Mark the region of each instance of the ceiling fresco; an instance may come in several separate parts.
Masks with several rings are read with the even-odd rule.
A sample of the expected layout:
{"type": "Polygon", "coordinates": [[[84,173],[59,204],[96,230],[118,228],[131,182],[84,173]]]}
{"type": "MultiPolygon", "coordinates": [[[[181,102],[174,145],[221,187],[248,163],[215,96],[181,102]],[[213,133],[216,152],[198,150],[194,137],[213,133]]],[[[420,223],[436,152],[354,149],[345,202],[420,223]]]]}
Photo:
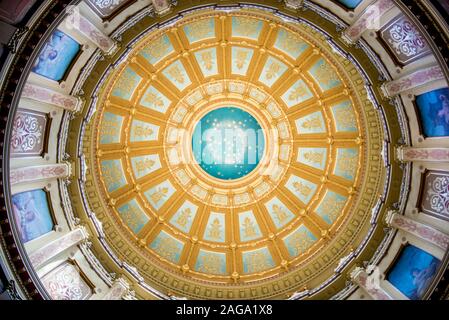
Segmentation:
{"type": "Polygon", "coordinates": [[[87,169],[86,182],[87,198],[102,224],[108,241],[119,256],[129,260],[149,283],[184,296],[213,298],[225,294],[231,297],[275,297],[276,286],[290,292],[315,276],[310,264],[324,272],[331,269],[361,241],[359,233],[370,212],[367,208],[375,202],[385,175],[379,155],[383,129],[364,88],[362,78],[353,65],[335,53],[320,33],[305,25],[288,24],[273,16],[254,10],[244,10],[233,13],[204,12],[188,15],[170,27],[149,33],[133,47],[127,58],[107,78],[96,106],[97,110],[82,138],[87,169]],[[203,159],[215,156],[212,166],[201,163],[192,146],[195,129],[202,120],[210,118],[213,126],[227,125],[226,118],[235,122],[225,130],[214,131],[213,140],[206,131],[199,137],[203,159]],[[229,164],[252,169],[242,172],[228,173],[225,168],[229,164]],[[243,124],[250,120],[255,122],[242,132],[243,124]],[[270,283],[270,289],[262,288],[259,283],[270,283]],[[251,148],[259,149],[253,160],[251,148]],[[262,149],[257,147],[257,141],[263,141],[262,149]]]}
{"type": "Polygon", "coordinates": [[[398,0],[297,0],[207,1],[125,0],[115,1],[79,0],[65,6],[65,1],[40,2],[22,0],[16,19],[0,7],[0,19],[8,29],[0,49],[5,77],[0,82],[0,107],[2,111],[3,181],[0,186],[0,298],[59,300],[234,300],[238,299],[339,300],[431,300],[448,298],[449,231],[448,114],[449,107],[448,68],[444,53],[448,38],[447,26],[435,1],[419,2],[398,0]]]}

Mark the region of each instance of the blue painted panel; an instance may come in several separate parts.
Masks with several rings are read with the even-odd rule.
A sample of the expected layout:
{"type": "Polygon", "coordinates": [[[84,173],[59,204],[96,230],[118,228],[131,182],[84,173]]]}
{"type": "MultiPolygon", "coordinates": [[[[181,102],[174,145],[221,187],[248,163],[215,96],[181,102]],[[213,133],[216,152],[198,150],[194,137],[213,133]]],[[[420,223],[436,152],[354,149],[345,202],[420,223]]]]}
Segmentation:
{"type": "Polygon", "coordinates": [[[419,113],[424,135],[427,137],[434,137],[449,136],[449,88],[445,88],[436,90],[417,96],[416,103],[419,113]]]}
{"type": "Polygon", "coordinates": [[[215,252],[206,250],[200,249],[195,267],[196,271],[205,273],[210,274],[215,274],[222,275],[226,274],[226,254],[224,253],[215,252]]]}
{"type": "Polygon", "coordinates": [[[413,300],[417,300],[421,299],[436,273],[439,267],[440,263],[438,259],[426,252],[412,245],[407,245],[402,252],[392,269],[387,276],[387,280],[406,296],[413,300]]]}
{"type": "Polygon", "coordinates": [[[184,243],[175,238],[162,230],[155,239],[150,243],[149,247],[153,250],[160,256],[168,260],[173,263],[178,263],[182,253],[184,247],[184,243]]]}
{"type": "Polygon", "coordinates": [[[346,203],[347,197],[338,194],[333,191],[327,190],[326,194],[325,196],[316,210],[317,215],[321,217],[327,224],[331,225],[341,214],[343,210],[346,203]]]}
{"type": "Polygon", "coordinates": [[[118,211],[121,217],[128,227],[137,235],[149,220],[148,216],[147,216],[142,208],[136,200],[137,199],[133,199],[118,208],[118,211]]]}
{"type": "Polygon", "coordinates": [[[254,250],[242,252],[243,270],[245,274],[257,272],[261,272],[274,267],[275,265],[274,261],[268,248],[264,247],[254,250]]]}
{"type": "Polygon", "coordinates": [[[349,9],[354,9],[363,1],[361,0],[336,0],[339,2],[343,5],[349,9]]]}
{"type": "Polygon", "coordinates": [[[41,189],[19,193],[12,196],[12,203],[14,215],[22,242],[27,242],[32,240],[51,231],[53,228],[53,222],[48,203],[46,192],[41,189]]]}
{"type": "Polygon", "coordinates": [[[45,44],[32,68],[32,71],[38,74],[53,80],[58,81],[62,80],[68,68],[80,50],[80,44],[67,35],[59,30],[55,30],[45,44]]]}
{"type": "Polygon", "coordinates": [[[120,159],[116,159],[112,160],[105,160],[101,161],[101,171],[103,175],[104,182],[108,192],[113,192],[119,189],[127,184],[121,161],[120,159]]]}
{"type": "Polygon", "coordinates": [[[334,88],[342,84],[340,80],[339,77],[333,68],[328,62],[321,58],[309,69],[309,73],[320,87],[322,91],[326,91],[334,88]]]}

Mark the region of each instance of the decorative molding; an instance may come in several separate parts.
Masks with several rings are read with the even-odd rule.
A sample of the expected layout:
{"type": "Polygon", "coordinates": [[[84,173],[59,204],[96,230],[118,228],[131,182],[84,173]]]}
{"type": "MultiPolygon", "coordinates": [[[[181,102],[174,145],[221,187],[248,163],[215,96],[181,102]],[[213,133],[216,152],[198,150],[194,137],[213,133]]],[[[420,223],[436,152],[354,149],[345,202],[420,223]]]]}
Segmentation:
{"type": "Polygon", "coordinates": [[[389,211],[386,218],[386,222],[389,226],[405,231],[426,241],[446,251],[449,245],[449,235],[448,235],[420,222],[415,221],[415,220],[405,216],[401,215],[396,211],[389,211]]]}
{"type": "Polygon", "coordinates": [[[399,15],[381,29],[380,36],[391,52],[402,66],[417,60],[429,54],[430,54],[430,48],[427,43],[422,34],[413,22],[403,15],[399,15]]]}
{"type": "Polygon", "coordinates": [[[70,111],[76,112],[81,110],[83,102],[82,99],[77,97],[60,93],[50,89],[48,89],[34,84],[26,83],[22,92],[22,97],[31,99],[37,101],[50,104],[61,108],[70,111]]]}
{"type": "Polygon", "coordinates": [[[423,213],[437,217],[439,219],[449,221],[449,171],[425,170],[423,186],[420,201],[420,209],[423,213]]]}
{"type": "Polygon", "coordinates": [[[285,4],[286,7],[290,9],[296,10],[301,8],[303,5],[303,1],[305,0],[284,0],[285,4]]]}
{"type": "MultiPolygon", "coordinates": [[[[86,181],[81,183],[81,187],[83,190],[82,194],[84,202],[93,204],[95,207],[95,214],[102,218],[99,219],[104,222],[104,212],[99,210],[94,202],[86,201],[85,196],[89,194],[89,190],[84,189],[86,185],[90,185],[91,177],[88,175],[86,175],[86,181]]],[[[177,296],[186,296],[190,297],[194,296],[197,297],[201,297],[202,292],[192,294],[184,292],[178,288],[183,288],[183,282],[179,282],[176,286],[177,288],[169,288],[171,292],[177,296]]],[[[147,270],[146,273],[142,272],[136,272],[132,270],[128,272],[134,277],[133,281],[139,282],[139,285],[147,284],[143,281],[149,281],[145,278],[142,278],[150,274],[151,270],[147,270]]],[[[377,206],[373,209],[374,214],[366,213],[372,217],[373,225],[375,225],[375,221],[378,219],[376,214],[382,205],[382,202],[380,202],[379,206],[377,206]]],[[[324,287],[330,283],[326,278],[326,282],[310,291],[312,294],[317,292],[324,287]]],[[[121,261],[117,257],[115,252],[110,253],[110,249],[106,248],[107,252],[111,254],[111,258],[118,263],[119,265],[121,261]]],[[[110,231],[109,225],[111,224],[104,223],[105,229],[105,233],[110,231]]],[[[83,128],[84,132],[91,132],[92,129],[88,126],[83,128]]],[[[89,157],[86,157],[88,165],[92,163],[89,157]]],[[[367,98],[366,103],[371,105],[372,101],[367,98]]],[[[86,152],[79,152],[78,155],[86,155],[86,152]]],[[[252,293],[245,293],[246,296],[255,295],[252,293]]],[[[136,268],[140,268],[140,264],[135,263],[136,268]]],[[[85,141],[81,141],[80,145],[85,145],[85,141]]],[[[373,100],[375,99],[374,95],[369,97],[373,100]]],[[[101,237],[100,240],[105,247],[107,247],[104,244],[101,237]]],[[[90,114],[90,110],[84,110],[89,114],[90,114]]],[[[88,211],[88,215],[92,217],[91,213],[88,211]]],[[[104,74],[108,74],[108,71],[104,71],[104,74]]],[[[93,124],[94,123],[91,119],[90,123],[93,124]]],[[[158,276],[162,276],[159,272],[158,276]]],[[[88,122],[87,117],[85,122],[88,122]]],[[[374,105],[379,106],[377,103],[374,105]]],[[[362,91],[365,89],[359,89],[362,91]]],[[[90,105],[94,106],[94,103],[90,105]]],[[[96,223],[94,220],[94,226],[96,223]]],[[[366,237],[369,239],[369,236],[366,237]]],[[[346,263],[346,260],[343,261],[346,263]]],[[[334,268],[334,265],[331,266],[334,268]]],[[[126,56],[129,57],[129,55],[126,56]]],[[[360,82],[363,83],[363,81],[360,82]]],[[[87,207],[87,205],[84,206],[87,207]]],[[[125,263],[122,264],[125,265],[125,263]]]]}
{"type": "Polygon", "coordinates": [[[89,235],[84,227],[79,227],[65,234],[61,237],[49,243],[30,254],[29,257],[31,262],[36,269],[41,266],[52,258],[66,250],[76,245],[82,241],[87,239],[89,235]]]}
{"type": "Polygon", "coordinates": [[[29,31],[29,27],[27,26],[23,27],[21,27],[17,29],[9,41],[7,45],[7,47],[13,55],[14,54],[16,53],[18,44],[22,37],[29,31]]]}
{"type": "Polygon", "coordinates": [[[387,97],[393,97],[404,92],[414,89],[420,86],[428,84],[432,82],[444,79],[444,74],[439,66],[432,66],[422,69],[418,70],[410,74],[393,81],[384,83],[381,88],[383,93],[387,97]]]}
{"type": "Polygon", "coordinates": [[[111,287],[106,293],[103,297],[102,300],[120,300],[130,293],[130,287],[128,282],[122,278],[117,278],[113,283],[111,287]]]}
{"type": "Polygon", "coordinates": [[[42,156],[48,146],[45,139],[48,129],[48,122],[49,124],[48,114],[37,111],[24,109],[19,109],[16,113],[13,123],[10,146],[12,157],[35,156],[42,156]]]}
{"type": "Polygon", "coordinates": [[[109,55],[113,54],[118,48],[117,43],[106,35],[101,31],[92,23],[85,17],[81,14],[77,8],[73,8],[66,20],[65,20],[68,27],[73,29],[80,33],[83,36],[87,38],[91,41],[106,54],[109,55]]]}
{"type": "Polygon", "coordinates": [[[54,164],[35,166],[20,168],[12,169],[10,171],[10,181],[11,185],[27,182],[31,182],[43,180],[63,178],[69,177],[71,174],[71,165],[68,163],[62,163],[58,164],[54,164]]]}
{"type": "Polygon", "coordinates": [[[380,23],[379,23],[381,16],[391,9],[395,6],[393,0],[379,0],[367,7],[358,19],[349,27],[343,32],[342,36],[344,41],[351,43],[355,43],[361,36],[366,30],[380,30],[380,23]]]}
{"type": "Polygon", "coordinates": [[[386,291],[379,286],[380,280],[379,276],[374,273],[370,276],[365,269],[358,267],[353,270],[350,276],[353,281],[360,287],[369,294],[372,299],[377,300],[394,300],[386,291]]]}
{"type": "Polygon", "coordinates": [[[162,16],[170,12],[171,6],[170,1],[168,0],[151,0],[154,10],[157,15],[162,16]]]}
{"type": "Polygon", "coordinates": [[[95,289],[86,276],[80,269],[75,261],[68,260],[41,278],[42,282],[50,296],[54,300],[86,300],[90,298],[95,291],[95,289]]]}
{"type": "Polygon", "coordinates": [[[449,148],[425,148],[403,147],[398,147],[396,150],[396,156],[398,161],[405,162],[421,161],[440,162],[449,162],[449,148]]]}

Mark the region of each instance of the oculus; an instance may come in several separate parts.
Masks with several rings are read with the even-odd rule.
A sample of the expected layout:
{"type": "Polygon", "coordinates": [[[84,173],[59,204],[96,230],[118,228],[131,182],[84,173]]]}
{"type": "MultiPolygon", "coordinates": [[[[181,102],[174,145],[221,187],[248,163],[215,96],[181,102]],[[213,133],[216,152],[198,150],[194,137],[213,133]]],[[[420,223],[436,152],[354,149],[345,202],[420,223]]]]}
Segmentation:
{"type": "Polygon", "coordinates": [[[195,159],[204,171],[216,178],[227,180],[237,179],[246,175],[255,169],[263,155],[265,142],[262,129],[256,119],[246,111],[235,107],[230,106],[213,110],[206,114],[197,124],[194,131],[192,139],[192,148],[195,159]]]}

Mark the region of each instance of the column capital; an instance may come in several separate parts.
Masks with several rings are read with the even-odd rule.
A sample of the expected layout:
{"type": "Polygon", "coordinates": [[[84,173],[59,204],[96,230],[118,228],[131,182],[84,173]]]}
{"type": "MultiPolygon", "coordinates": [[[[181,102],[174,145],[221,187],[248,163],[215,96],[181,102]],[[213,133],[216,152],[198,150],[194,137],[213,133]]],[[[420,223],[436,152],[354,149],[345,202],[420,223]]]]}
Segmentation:
{"type": "Polygon", "coordinates": [[[102,299],[105,300],[120,300],[127,296],[131,294],[130,287],[130,286],[127,280],[126,280],[122,277],[115,279],[110,288],[103,297],[102,299]]]}
{"type": "Polygon", "coordinates": [[[390,227],[392,227],[392,223],[395,217],[395,216],[399,215],[399,212],[396,210],[388,210],[385,219],[386,224],[390,227]]]}
{"type": "Polygon", "coordinates": [[[376,268],[372,269],[374,270],[370,276],[365,269],[360,267],[356,267],[350,274],[352,280],[360,287],[369,294],[372,299],[377,300],[392,300],[392,298],[380,285],[380,275],[376,272],[376,268]]]}
{"type": "Polygon", "coordinates": [[[296,10],[300,9],[303,5],[304,0],[284,0],[285,4],[286,7],[290,9],[296,10]]]}

